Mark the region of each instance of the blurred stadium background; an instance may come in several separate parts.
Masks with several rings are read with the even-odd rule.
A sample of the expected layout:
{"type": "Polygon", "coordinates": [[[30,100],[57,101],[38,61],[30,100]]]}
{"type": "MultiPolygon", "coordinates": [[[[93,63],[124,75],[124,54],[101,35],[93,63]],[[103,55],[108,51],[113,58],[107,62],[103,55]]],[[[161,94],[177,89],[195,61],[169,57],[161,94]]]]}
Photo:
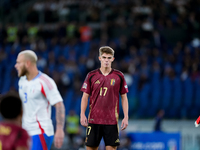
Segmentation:
{"type": "MultiPolygon", "coordinates": [[[[200,2],[197,0],[79,0],[0,0],[0,95],[12,90],[17,91],[18,87],[18,80],[17,73],[14,67],[17,55],[21,50],[30,49],[35,51],[39,58],[38,63],[38,67],[42,72],[46,73],[54,79],[64,100],[67,115],[72,108],[78,115],[80,112],[80,103],[82,94],[80,88],[87,73],[90,71],[99,67],[98,54],[99,47],[103,45],[110,45],[115,51],[115,60],[112,67],[120,70],[124,73],[129,89],[128,95],[130,109],[129,107],[130,124],[126,132],[139,132],[153,134],[153,128],[155,121],[156,112],[161,108],[165,111],[163,124],[163,133],[179,133],[181,142],[181,150],[200,150],[200,137],[199,130],[194,127],[194,122],[199,115],[200,103],[200,73],[199,69],[200,65],[200,2]]],[[[55,113],[53,108],[52,118],[55,124],[55,113]]],[[[120,108],[120,118],[123,118],[122,108],[120,108]]],[[[167,143],[173,145],[173,140],[167,143]]],[[[165,145],[164,149],[171,149],[165,145]]],[[[132,150],[134,146],[132,143],[132,150]]]]}

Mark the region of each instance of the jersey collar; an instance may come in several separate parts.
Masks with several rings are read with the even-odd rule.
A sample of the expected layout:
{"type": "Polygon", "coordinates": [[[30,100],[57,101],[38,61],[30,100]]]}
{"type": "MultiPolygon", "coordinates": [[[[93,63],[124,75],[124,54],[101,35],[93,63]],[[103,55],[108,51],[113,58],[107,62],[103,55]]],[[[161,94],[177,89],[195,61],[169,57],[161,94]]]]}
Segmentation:
{"type": "MultiPolygon", "coordinates": [[[[100,69],[99,67],[98,71],[99,73],[103,75],[103,74],[100,69]]],[[[113,72],[113,68],[112,68],[108,75],[112,73],[113,72]]],[[[107,76],[107,75],[106,74],[106,76],[107,76]]]]}
{"type": "Polygon", "coordinates": [[[34,80],[38,78],[43,74],[39,71],[37,76],[31,80],[34,80]]]}

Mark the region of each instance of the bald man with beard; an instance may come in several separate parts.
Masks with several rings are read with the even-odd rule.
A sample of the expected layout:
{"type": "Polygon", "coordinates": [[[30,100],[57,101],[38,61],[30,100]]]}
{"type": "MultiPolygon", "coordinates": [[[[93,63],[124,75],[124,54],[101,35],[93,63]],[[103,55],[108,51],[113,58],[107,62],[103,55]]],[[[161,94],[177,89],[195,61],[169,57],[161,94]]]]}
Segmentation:
{"type": "Polygon", "coordinates": [[[54,140],[54,144],[56,148],[61,148],[63,143],[64,136],[64,132],[63,127],[64,129],[65,113],[65,109],[62,98],[53,79],[47,75],[39,71],[37,67],[37,56],[34,51],[30,50],[24,50],[18,54],[15,67],[18,73],[18,77],[20,77],[18,85],[19,85],[19,94],[21,99],[23,103],[23,109],[24,113],[22,119],[22,127],[27,130],[32,139],[33,143],[32,150],[49,150],[54,140]],[[53,126],[51,118],[51,105],[56,108],[56,127],[55,136],[54,133],[53,126]]]}

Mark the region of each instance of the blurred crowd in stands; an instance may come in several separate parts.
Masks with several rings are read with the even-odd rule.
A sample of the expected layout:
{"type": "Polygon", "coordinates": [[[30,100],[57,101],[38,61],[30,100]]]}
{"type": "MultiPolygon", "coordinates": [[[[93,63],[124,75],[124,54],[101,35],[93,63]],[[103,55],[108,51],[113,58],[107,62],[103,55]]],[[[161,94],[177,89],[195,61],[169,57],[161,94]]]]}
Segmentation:
{"type": "Polygon", "coordinates": [[[39,70],[51,76],[55,81],[63,97],[67,113],[73,108],[78,115],[80,112],[80,102],[82,93],[80,91],[83,81],[88,72],[99,67],[98,50],[100,46],[108,45],[115,50],[115,60],[112,67],[119,70],[124,73],[129,89],[128,95],[130,108],[130,118],[151,118],[155,116],[158,109],[165,109],[165,117],[170,119],[174,118],[179,119],[186,118],[188,119],[195,118],[199,115],[200,103],[200,71],[199,73],[200,59],[200,2],[193,0],[110,0],[101,1],[95,0],[88,1],[86,0],[79,1],[75,0],[44,0],[42,1],[36,1],[31,7],[27,13],[27,17],[24,23],[17,24],[11,21],[7,23],[1,22],[0,27],[0,93],[4,93],[10,90],[18,90],[18,78],[14,66],[17,55],[21,50],[30,49],[35,51],[38,56],[38,64],[39,70]]]}

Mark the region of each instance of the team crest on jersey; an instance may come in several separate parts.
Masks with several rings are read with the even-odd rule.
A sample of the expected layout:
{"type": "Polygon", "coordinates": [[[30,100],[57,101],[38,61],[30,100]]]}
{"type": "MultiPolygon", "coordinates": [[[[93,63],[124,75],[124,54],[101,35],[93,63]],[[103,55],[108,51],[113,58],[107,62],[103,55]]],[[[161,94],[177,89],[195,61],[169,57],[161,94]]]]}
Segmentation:
{"type": "Polygon", "coordinates": [[[100,84],[100,81],[98,80],[94,83],[96,84],[100,84]]]}
{"type": "Polygon", "coordinates": [[[110,85],[114,86],[115,82],[115,79],[111,79],[110,85]]]}
{"type": "Polygon", "coordinates": [[[87,89],[87,84],[85,82],[83,85],[84,90],[85,89],[87,89]]]}

